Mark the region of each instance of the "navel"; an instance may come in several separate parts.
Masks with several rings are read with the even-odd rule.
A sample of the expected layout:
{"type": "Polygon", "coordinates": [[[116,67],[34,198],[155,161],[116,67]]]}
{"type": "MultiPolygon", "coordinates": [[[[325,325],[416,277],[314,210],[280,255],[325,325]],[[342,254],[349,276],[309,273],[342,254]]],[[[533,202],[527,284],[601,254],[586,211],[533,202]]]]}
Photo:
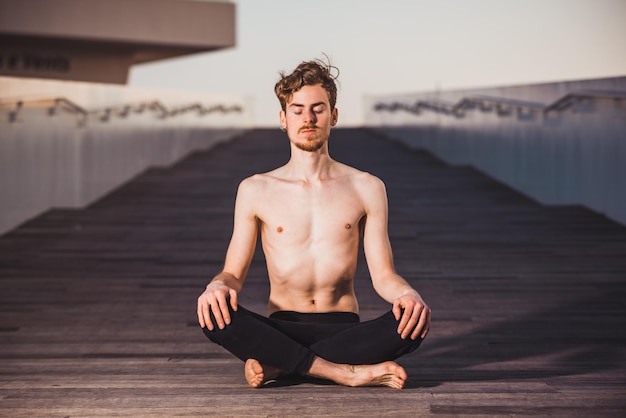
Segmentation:
{"type": "Polygon", "coordinates": [[[278,233],[282,233],[283,232],[283,228],[282,226],[278,226],[276,229],[276,230],[278,233]]]}

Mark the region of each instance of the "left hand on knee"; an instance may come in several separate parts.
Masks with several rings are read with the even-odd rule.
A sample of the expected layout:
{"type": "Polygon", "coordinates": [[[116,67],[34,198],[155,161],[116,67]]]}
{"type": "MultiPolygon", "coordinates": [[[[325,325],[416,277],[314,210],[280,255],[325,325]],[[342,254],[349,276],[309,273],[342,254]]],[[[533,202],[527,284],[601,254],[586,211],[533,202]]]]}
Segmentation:
{"type": "Polygon", "coordinates": [[[417,292],[412,292],[401,296],[394,301],[392,310],[396,320],[399,320],[398,331],[402,339],[409,337],[414,340],[420,337],[424,339],[430,329],[431,314],[431,310],[425,303],[417,292]]]}

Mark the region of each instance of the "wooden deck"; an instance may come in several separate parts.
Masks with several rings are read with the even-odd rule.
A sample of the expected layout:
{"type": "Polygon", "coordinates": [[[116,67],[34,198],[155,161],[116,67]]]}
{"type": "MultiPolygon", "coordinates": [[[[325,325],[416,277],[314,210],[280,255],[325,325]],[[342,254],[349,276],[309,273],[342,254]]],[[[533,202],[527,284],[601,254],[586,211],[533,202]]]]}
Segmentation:
{"type": "MultiPolygon", "coordinates": [[[[231,230],[233,201],[238,181],[252,173],[266,170],[285,162],[289,153],[284,133],[261,129],[206,153],[195,154],[170,169],[153,169],[84,210],[53,210],[0,238],[0,417],[137,416],[524,416],[626,416],[626,228],[580,207],[543,207],[469,168],[446,166],[428,154],[408,150],[363,130],[334,130],[331,140],[331,153],[338,159],[380,176],[387,184],[390,203],[390,232],[398,271],[416,286],[434,310],[431,334],[418,351],[400,360],[411,376],[405,391],[382,388],[349,388],[306,381],[254,390],[246,386],[240,361],[205,339],[196,322],[195,300],[210,277],[220,269],[231,230]]],[[[241,302],[263,313],[267,289],[263,258],[256,257],[241,302]]],[[[373,293],[362,262],[357,283],[363,318],[370,318],[388,307],[373,293]]]]}

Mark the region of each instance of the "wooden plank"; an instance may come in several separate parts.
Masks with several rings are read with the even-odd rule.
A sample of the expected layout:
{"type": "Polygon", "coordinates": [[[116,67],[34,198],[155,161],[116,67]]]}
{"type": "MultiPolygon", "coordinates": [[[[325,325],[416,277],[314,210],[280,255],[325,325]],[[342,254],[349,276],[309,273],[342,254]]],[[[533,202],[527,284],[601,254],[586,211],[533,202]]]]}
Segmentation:
{"type": "MultiPolygon", "coordinates": [[[[330,153],[342,161],[378,175],[387,185],[390,203],[390,232],[397,270],[419,289],[435,312],[430,335],[418,351],[399,360],[411,376],[404,391],[381,388],[347,388],[315,381],[292,381],[254,391],[245,384],[242,362],[206,340],[196,323],[195,300],[212,274],[220,270],[232,226],[232,208],[238,181],[253,173],[269,170],[289,159],[285,135],[273,130],[258,130],[208,152],[195,154],[173,167],[150,170],[84,210],[52,210],[0,238],[0,416],[438,416],[556,415],[561,416],[624,416],[626,412],[626,303],[626,229],[581,207],[543,207],[468,167],[449,167],[426,153],[409,150],[362,129],[334,130],[330,153]]],[[[256,254],[241,302],[255,311],[264,312],[268,287],[262,254],[256,254]]],[[[389,307],[373,292],[362,255],[355,284],[364,320],[377,315],[389,307]]]]}

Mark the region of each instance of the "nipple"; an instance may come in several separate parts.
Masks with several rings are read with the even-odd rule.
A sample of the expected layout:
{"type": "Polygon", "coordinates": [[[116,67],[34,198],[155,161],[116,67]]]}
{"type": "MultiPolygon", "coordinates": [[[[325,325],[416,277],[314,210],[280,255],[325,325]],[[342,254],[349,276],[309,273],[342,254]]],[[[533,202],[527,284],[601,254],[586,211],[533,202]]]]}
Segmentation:
{"type": "Polygon", "coordinates": [[[278,233],[282,233],[283,232],[283,228],[282,226],[278,226],[276,230],[278,233]]]}
{"type": "Polygon", "coordinates": [[[348,223],[345,224],[345,229],[351,229],[351,225],[348,223]]]}

